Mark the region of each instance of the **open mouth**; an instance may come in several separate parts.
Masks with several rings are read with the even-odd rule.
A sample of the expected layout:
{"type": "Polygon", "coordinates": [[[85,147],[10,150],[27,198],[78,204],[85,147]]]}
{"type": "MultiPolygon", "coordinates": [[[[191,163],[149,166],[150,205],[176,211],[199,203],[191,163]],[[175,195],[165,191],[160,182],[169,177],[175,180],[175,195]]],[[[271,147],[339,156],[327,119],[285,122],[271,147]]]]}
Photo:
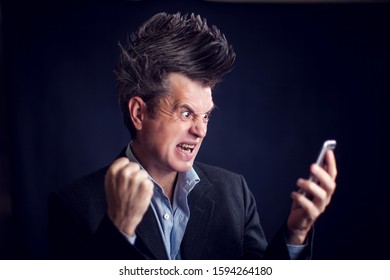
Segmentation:
{"type": "Polygon", "coordinates": [[[177,145],[178,148],[181,152],[191,154],[193,151],[195,147],[195,145],[189,144],[183,144],[185,143],[177,145]]]}

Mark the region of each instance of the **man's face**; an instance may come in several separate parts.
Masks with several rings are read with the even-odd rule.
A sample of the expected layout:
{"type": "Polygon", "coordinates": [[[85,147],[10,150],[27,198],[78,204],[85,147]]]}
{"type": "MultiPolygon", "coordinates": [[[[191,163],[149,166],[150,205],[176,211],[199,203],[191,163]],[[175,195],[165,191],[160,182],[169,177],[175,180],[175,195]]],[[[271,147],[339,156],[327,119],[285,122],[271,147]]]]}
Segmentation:
{"type": "Polygon", "coordinates": [[[189,170],[192,166],[204,138],[207,132],[207,125],[209,116],[214,106],[210,87],[204,87],[199,83],[191,80],[185,76],[177,73],[172,73],[168,75],[169,94],[161,99],[160,103],[155,110],[155,116],[151,116],[146,113],[142,128],[136,136],[142,151],[139,156],[141,163],[151,175],[157,172],[161,175],[163,173],[181,172],[189,170]]]}

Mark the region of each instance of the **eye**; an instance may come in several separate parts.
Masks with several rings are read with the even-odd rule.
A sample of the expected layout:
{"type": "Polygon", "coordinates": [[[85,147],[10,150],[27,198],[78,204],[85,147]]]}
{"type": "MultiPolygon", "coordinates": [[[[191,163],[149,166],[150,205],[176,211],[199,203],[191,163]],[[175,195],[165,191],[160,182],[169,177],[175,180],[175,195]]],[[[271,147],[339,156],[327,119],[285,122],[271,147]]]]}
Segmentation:
{"type": "Polygon", "coordinates": [[[190,119],[191,113],[188,111],[183,111],[180,113],[180,117],[185,120],[190,119]]]}
{"type": "Polygon", "coordinates": [[[210,119],[211,115],[211,113],[204,113],[206,114],[202,114],[202,118],[203,122],[207,123],[210,119]]]}

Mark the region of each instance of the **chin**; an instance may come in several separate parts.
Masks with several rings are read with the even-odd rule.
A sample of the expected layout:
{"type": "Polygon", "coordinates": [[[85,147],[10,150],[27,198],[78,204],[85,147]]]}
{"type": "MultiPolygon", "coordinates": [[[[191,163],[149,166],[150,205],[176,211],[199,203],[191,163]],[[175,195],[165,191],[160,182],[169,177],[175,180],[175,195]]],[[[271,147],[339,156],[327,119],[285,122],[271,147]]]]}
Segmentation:
{"type": "Polygon", "coordinates": [[[175,166],[175,171],[180,172],[185,172],[191,169],[193,165],[193,161],[190,162],[182,163],[175,166]]]}

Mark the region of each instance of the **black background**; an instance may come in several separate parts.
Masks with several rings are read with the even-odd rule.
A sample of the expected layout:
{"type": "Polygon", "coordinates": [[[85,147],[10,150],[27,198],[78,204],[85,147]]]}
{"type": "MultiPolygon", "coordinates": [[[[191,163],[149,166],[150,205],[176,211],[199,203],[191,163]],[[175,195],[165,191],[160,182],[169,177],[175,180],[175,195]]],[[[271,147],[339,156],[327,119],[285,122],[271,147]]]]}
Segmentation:
{"type": "Polygon", "coordinates": [[[197,160],[223,167],[244,175],[257,200],[259,213],[266,235],[270,238],[289,213],[290,192],[295,189],[297,177],[307,177],[309,164],[313,162],[324,139],[334,138],[339,142],[336,151],[339,172],[338,187],[331,204],[316,225],[314,259],[390,259],[388,225],[390,187],[388,183],[389,165],[388,139],[389,117],[388,99],[390,86],[390,5],[386,3],[316,4],[231,4],[200,1],[166,1],[161,1],[53,2],[44,4],[39,1],[1,1],[1,8],[1,190],[0,259],[47,259],[46,229],[47,215],[46,202],[49,193],[85,174],[110,163],[129,140],[117,102],[115,78],[113,72],[118,60],[119,50],[117,44],[145,20],[159,11],[198,13],[223,31],[237,53],[236,67],[215,91],[214,100],[218,107],[209,125],[208,135],[197,160]]]}

